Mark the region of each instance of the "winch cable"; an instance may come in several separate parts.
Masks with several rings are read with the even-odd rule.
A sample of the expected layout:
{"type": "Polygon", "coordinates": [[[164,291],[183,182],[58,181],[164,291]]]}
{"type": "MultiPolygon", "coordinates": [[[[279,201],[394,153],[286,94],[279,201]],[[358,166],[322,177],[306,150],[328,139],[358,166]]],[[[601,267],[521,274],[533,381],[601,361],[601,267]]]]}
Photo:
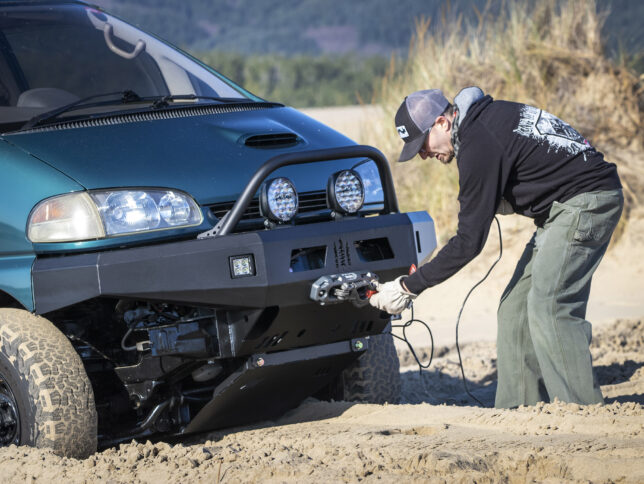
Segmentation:
{"type": "MultiPolygon", "coordinates": [[[[392,336],[406,343],[411,353],[418,365],[421,378],[423,375],[422,369],[428,369],[433,359],[434,351],[434,339],[429,325],[423,321],[414,317],[414,311],[413,302],[410,302],[411,318],[402,324],[392,324],[391,328],[401,328],[403,333],[402,337],[389,332],[392,336]],[[430,356],[429,360],[425,365],[421,362],[406,334],[406,329],[414,323],[420,323],[426,328],[430,336],[431,344],[430,356]]],[[[459,328],[462,314],[465,306],[470,296],[477,287],[485,281],[501,258],[503,251],[502,237],[500,223],[495,215],[494,220],[496,221],[499,238],[499,254],[497,258],[490,267],[484,277],[475,284],[468,292],[461,306],[457,317],[456,326],[456,346],[464,388],[467,395],[477,402],[482,408],[487,406],[471,393],[468,386],[461,354],[459,340],[459,328]]]]}

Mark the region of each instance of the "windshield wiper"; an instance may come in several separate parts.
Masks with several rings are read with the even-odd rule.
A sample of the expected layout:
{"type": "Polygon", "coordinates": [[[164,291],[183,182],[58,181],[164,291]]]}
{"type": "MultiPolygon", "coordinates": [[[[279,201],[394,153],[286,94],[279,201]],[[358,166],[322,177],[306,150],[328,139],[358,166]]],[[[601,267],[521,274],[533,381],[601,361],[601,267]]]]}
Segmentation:
{"type": "Polygon", "coordinates": [[[145,101],[137,94],[131,90],[124,90],[115,92],[98,94],[83,98],[58,108],[45,112],[33,117],[22,126],[21,130],[26,130],[34,127],[56,118],[66,112],[73,110],[109,104],[114,102],[110,101],[95,103],[88,103],[88,101],[104,97],[121,96],[120,102],[124,104],[128,103],[145,101]]]}
{"type": "Polygon", "coordinates": [[[155,98],[144,98],[144,100],[149,100],[153,101],[152,109],[158,109],[168,107],[170,101],[193,100],[205,99],[206,100],[211,100],[224,103],[247,102],[255,102],[246,98],[233,98],[187,94],[175,94],[171,95],[159,96],[155,98]]]}
{"type": "Polygon", "coordinates": [[[202,99],[216,101],[222,103],[252,103],[259,102],[246,98],[233,98],[210,96],[206,96],[191,94],[182,94],[142,97],[130,90],[93,95],[36,116],[27,121],[19,130],[27,130],[52,120],[64,113],[72,110],[114,104],[114,100],[90,103],[88,101],[103,97],[116,96],[121,96],[119,102],[123,104],[132,103],[152,103],[151,109],[160,109],[169,107],[171,101],[194,100],[202,99]]]}

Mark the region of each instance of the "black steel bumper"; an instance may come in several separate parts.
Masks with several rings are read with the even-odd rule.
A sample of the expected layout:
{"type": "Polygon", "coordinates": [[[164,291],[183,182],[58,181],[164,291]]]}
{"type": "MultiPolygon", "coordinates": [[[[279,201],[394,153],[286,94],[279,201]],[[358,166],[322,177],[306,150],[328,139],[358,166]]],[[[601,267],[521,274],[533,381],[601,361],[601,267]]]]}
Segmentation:
{"type": "Polygon", "coordinates": [[[359,308],[348,302],[322,306],[310,299],[311,285],[322,275],[369,270],[385,281],[407,273],[410,265],[419,263],[435,246],[434,221],[424,212],[351,219],[145,247],[62,257],[36,259],[32,271],[36,313],[43,314],[97,297],[105,297],[155,301],[216,308],[217,351],[211,356],[223,358],[316,345],[380,333],[388,321],[388,316],[368,306],[359,308]],[[234,278],[231,273],[230,257],[249,254],[254,257],[255,276],[234,278]],[[324,267],[304,271],[293,263],[294,255],[314,246],[324,267]]]}
{"type": "Polygon", "coordinates": [[[435,248],[433,221],[424,211],[409,214],[393,214],[375,217],[347,219],[257,232],[111,251],[59,257],[40,258],[35,261],[32,273],[36,314],[42,314],[100,296],[171,302],[181,304],[244,308],[288,307],[314,304],[309,298],[311,283],[322,275],[349,271],[370,270],[384,280],[406,273],[412,263],[416,264],[435,248]],[[300,250],[314,247],[324,252],[324,267],[312,270],[293,270],[292,259],[300,250]],[[252,254],[255,265],[255,276],[236,278],[231,275],[230,257],[252,254]],[[384,239],[392,254],[368,258],[361,250],[365,242],[384,239]]]}

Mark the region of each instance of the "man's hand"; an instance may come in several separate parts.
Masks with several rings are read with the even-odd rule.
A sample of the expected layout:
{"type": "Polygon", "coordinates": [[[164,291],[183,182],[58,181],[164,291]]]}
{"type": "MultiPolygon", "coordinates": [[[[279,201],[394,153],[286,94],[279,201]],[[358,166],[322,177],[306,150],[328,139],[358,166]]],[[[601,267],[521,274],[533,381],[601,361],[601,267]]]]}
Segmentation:
{"type": "Polygon", "coordinates": [[[400,314],[417,295],[410,292],[403,287],[402,280],[404,276],[401,276],[394,280],[383,284],[376,283],[376,289],[378,292],[369,298],[370,305],[393,315],[400,314]]]}

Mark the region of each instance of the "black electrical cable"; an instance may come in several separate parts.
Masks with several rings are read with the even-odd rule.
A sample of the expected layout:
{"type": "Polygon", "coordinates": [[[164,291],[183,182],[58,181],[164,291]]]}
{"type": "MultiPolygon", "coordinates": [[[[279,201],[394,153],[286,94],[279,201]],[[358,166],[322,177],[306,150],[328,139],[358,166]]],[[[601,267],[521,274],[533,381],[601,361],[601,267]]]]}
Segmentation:
{"type": "Polygon", "coordinates": [[[434,341],[432,332],[428,324],[421,320],[414,317],[414,312],[413,303],[410,304],[411,314],[411,318],[403,324],[392,324],[391,328],[402,328],[403,337],[390,333],[394,337],[406,343],[412,355],[416,361],[419,367],[419,372],[422,377],[422,370],[429,368],[432,362],[434,354],[434,341]],[[425,364],[421,363],[420,359],[417,355],[412,345],[407,338],[406,329],[414,323],[419,323],[426,327],[429,334],[431,342],[431,347],[429,361],[425,364]]]}
{"type": "MultiPolygon", "coordinates": [[[[392,324],[391,328],[402,328],[403,336],[394,335],[392,331],[390,333],[393,337],[405,342],[418,365],[421,376],[423,375],[422,370],[428,369],[432,362],[434,354],[434,341],[432,332],[428,324],[421,320],[414,317],[413,301],[409,306],[411,310],[411,318],[403,324],[392,324]],[[406,333],[406,329],[414,323],[420,323],[426,328],[430,336],[431,344],[430,356],[429,360],[425,365],[421,362],[412,345],[407,338],[406,333]]],[[[468,387],[463,364],[462,359],[459,342],[459,327],[462,313],[466,303],[473,291],[481,284],[485,281],[496,265],[501,259],[503,251],[502,239],[500,223],[496,216],[493,218],[496,222],[499,236],[499,254],[497,258],[490,267],[484,277],[473,286],[467,294],[460,308],[456,323],[456,346],[463,383],[466,393],[480,405],[486,407],[483,403],[471,393],[468,387]]]]}
{"type": "Polygon", "coordinates": [[[458,314],[456,325],[456,345],[463,382],[465,390],[468,395],[482,406],[485,407],[485,405],[469,391],[463,365],[459,343],[459,326],[462,313],[468,299],[472,293],[479,285],[485,281],[497,263],[498,263],[502,256],[503,251],[500,222],[495,215],[494,220],[496,221],[499,235],[499,255],[482,279],[473,286],[467,294],[462,304],[458,314]]]}

